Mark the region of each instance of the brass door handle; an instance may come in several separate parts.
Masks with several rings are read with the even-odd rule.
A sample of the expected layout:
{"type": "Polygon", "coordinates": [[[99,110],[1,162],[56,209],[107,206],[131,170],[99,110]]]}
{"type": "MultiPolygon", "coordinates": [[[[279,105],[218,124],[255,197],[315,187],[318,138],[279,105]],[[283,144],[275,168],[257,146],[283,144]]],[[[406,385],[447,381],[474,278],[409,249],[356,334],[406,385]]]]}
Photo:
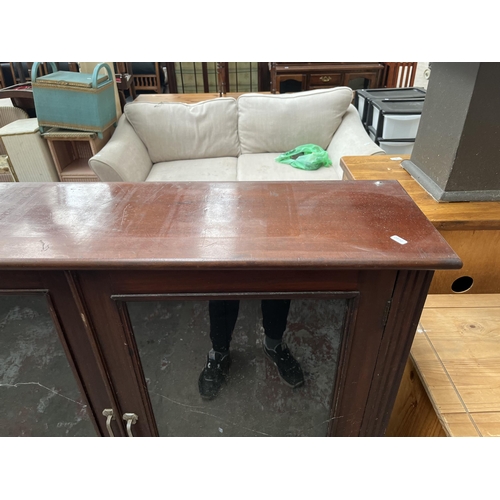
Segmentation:
{"type": "Polygon", "coordinates": [[[331,77],[329,76],[321,76],[319,79],[323,82],[329,82],[331,79],[331,77]]]}
{"type": "Polygon", "coordinates": [[[134,413],[127,413],[123,414],[123,420],[127,421],[127,433],[129,437],[134,437],[132,433],[131,426],[131,425],[136,423],[138,419],[138,416],[134,413]]]}

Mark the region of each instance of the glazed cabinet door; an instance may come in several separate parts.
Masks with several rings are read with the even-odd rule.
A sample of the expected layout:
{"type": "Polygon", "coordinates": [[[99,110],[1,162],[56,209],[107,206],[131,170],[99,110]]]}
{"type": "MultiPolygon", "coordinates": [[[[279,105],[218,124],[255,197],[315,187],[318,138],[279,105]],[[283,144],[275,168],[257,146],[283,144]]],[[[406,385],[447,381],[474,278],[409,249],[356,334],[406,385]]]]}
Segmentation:
{"type": "MultiPolygon", "coordinates": [[[[63,272],[29,272],[1,271],[0,279],[0,436],[69,437],[107,435],[106,418],[101,414],[104,409],[113,410],[113,402],[106,384],[106,375],[97,349],[69,282],[63,272]]],[[[109,429],[116,435],[123,435],[123,425],[109,422],[109,429]]]]}
{"type": "Polygon", "coordinates": [[[344,74],[344,85],[348,86],[354,90],[363,89],[373,88],[377,88],[379,84],[380,76],[380,72],[373,72],[365,71],[367,72],[349,73],[344,74]]]}
{"type": "Polygon", "coordinates": [[[116,399],[116,408],[129,436],[339,436],[382,435],[387,424],[423,302],[413,298],[425,295],[428,286],[427,273],[411,272],[412,294],[401,299],[399,290],[408,285],[408,277],[395,271],[340,271],[336,272],[300,271],[232,271],[90,272],[74,274],[84,311],[91,320],[116,399]],[[231,343],[232,364],[228,381],[215,399],[207,401],[199,396],[198,379],[211,346],[209,304],[210,300],[239,300],[239,313],[231,343]],[[303,368],[305,384],[293,390],[281,380],[274,366],[263,353],[262,301],[291,300],[284,340],[303,368]],[[395,299],[404,301],[403,308],[394,313],[391,306],[395,299]],[[405,307],[408,323],[400,322],[405,307]]]}

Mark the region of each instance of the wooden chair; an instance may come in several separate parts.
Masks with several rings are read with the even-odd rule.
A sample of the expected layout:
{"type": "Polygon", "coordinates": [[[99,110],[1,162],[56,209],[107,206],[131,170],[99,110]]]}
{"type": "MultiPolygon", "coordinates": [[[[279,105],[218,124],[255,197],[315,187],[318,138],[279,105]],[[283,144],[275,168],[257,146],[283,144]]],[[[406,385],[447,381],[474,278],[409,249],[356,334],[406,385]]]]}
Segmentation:
{"type": "Polygon", "coordinates": [[[0,88],[4,88],[13,84],[13,79],[11,73],[10,64],[7,62],[0,62],[0,88]],[[5,72],[6,74],[3,73],[5,72]]]}
{"type": "Polygon", "coordinates": [[[387,62],[383,63],[385,66],[383,78],[383,87],[389,88],[412,87],[414,83],[417,66],[418,63],[414,62],[387,62]]]}
{"type": "Polygon", "coordinates": [[[31,80],[31,67],[34,63],[20,62],[9,62],[11,70],[14,80],[14,84],[25,83],[31,80]]]}
{"type": "Polygon", "coordinates": [[[116,78],[116,82],[120,100],[120,104],[123,112],[124,107],[126,103],[126,92],[134,99],[136,98],[136,93],[134,77],[132,66],[132,63],[128,62],[116,62],[114,63],[116,78]]]}
{"type": "Polygon", "coordinates": [[[164,79],[161,67],[159,62],[131,62],[131,71],[133,75],[135,91],[152,91],[158,93],[163,93],[164,79]]]}
{"type": "MultiPolygon", "coordinates": [[[[15,83],[25,83],[31,81],[31,69],[33,65],[33,62],[10,62],[12,75],[14,76],[15,83]]],[[[55,62],[56,68],[62,71],[68,71],[79,72],[79,67],[77,62],[55,62]]],[[[39,76],[43,76],[48,74],[52,71],[49,68],[48,63],[45,62],[39,66],[40,70],[39,76]]]]}
{"type": "MultiPolygon", "coordinates": [[[[55,62],[55,64],[58,70],[64,71],[79,72],[79,66],[77,62],[55,62]]],[[[43,65],[45,74],[48,74],[50,71],[48,65],[49,64],[45,62],[43,65]]]]}

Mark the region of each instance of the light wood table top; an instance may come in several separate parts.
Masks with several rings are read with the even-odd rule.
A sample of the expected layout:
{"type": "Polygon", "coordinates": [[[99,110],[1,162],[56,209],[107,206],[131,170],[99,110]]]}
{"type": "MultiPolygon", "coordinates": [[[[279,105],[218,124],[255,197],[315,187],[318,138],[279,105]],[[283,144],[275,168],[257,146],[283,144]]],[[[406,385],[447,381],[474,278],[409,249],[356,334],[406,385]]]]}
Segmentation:
{"type": "Polygon", "coordinates": [[[436,228],[448,230],[477,229],[500,229],[500,202],[436,202],[401,166],[401,160],[409,159],[408,155],[376,155],[372,156],[348,156],[341,158],[340,164],[347,180],[398,180],[403,187],[436,228]]]}
{"type": "MultiPolygon", "coordinates": [[[[173,102],[191,104],[200,102],[221,97],[231,97],[236,98],[243,94],[243,92],[229,92],[222,96],[217,93],[208,93],[174,94],[140,94],[133,102],[161,103],[162,102],[173,102]]],[[[270,92],[264,92],[268,94],[270,92]]]]}
{"type": "Polygon", "coordinates": [[[445,431],[451,436],[500,436],[500,352],[498,340],[500,336],[500,294],[462,295],[442,295],[428,295],[411,351],[411,357],[445,431]]]}

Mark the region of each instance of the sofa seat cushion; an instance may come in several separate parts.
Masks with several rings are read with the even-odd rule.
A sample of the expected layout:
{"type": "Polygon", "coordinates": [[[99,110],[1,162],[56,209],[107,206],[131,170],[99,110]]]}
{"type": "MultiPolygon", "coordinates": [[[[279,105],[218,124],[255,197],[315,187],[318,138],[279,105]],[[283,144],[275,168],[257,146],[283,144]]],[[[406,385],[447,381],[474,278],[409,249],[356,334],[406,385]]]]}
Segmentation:
{"type": "Polygon", "coordinates": [[[224,157],[222,158],[216,158],[185,160],[181,160],[166,162],[155,163],[145,181],[158,182],[197,181],[236,181],[237,158],[233,157],[224,157]]]}
{"type": "Polygon", "coordinates": [[[337,87],[337,88],[308,91],[291,94],[244,94],[238,98],[238,130],[242,154],[261,153],[290,150],[300,145],[309,143],[316,144],[326,150],[353,98],[353,90],[347,87],[337,87]]]}
{"type": "Polygon", "coordinates": [[[162,103],[141,103],[133,102],[125,106],[124,114],[147,149],[153,163],[178,160],[239,156],[239,142],[237,128],[237,101],[233,98],[217,98],[208,101],[192,104],[166,102],[162,103]]]}
{"type": "Polygon", "coordinates": [[[242,155],[238,158],[237,173],[237,181],[284,181],[325,180],[341,180],[337,169],[330,167],[322,167],[317,170],[309,171],[298,169],[286,164],[282,164],[275,161],[281,152],[275,153],[247,154],[242,155]]]}

